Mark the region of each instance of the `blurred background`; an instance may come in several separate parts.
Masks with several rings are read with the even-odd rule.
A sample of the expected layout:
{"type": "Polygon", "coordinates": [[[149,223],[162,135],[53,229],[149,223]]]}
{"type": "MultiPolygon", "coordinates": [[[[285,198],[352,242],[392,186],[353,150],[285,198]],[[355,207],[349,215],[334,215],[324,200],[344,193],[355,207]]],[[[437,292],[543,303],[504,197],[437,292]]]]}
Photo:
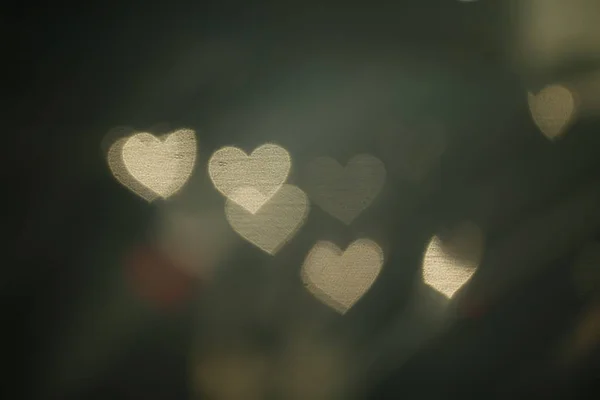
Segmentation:
{"type": "MultiPolygon", "coordinates": [[[[269,4],[132,2],[85,4],[15,4],[2,15],[6,130],[5,161],[8,251],[1,283],[7,371],[3,392],[23,399],[307,399],[486,398],[593,398],[600,357],[600,3],[594,0],[404,0],[337,5],[303,2],[269,4]],[[292,203],[303,210],[286,238],[272,248],[246,231],[293,214],[287,207],[248,224],[228,201],[208,168],[212,156],[225,146],[236,146],[248,154],[265,143],[278,144],[292,159],[285,183],[306,193],[307,202],[292,203]],[[142,131],[161,136],[185,128],[194,131],[195,141],[184,149],[196,158],[180,190],[150,199],[117,174],[110,160],[111,145],[142,131]],[[333,295],[357,286],[347,277],[327,288],[309,273],[310,265],[325,268],[373,268],[372,280],[349,302],[333,295]],[[384,171],[345,182],[325,179],[332,169],[311,170],[315,158],[331,157],[344,166],[363,153],[376,158],[355,167],[384,171]],[[354,200],[355,193],[369,193],[350,222],[335,212],[345,208],[326,203],[339,183],[340,204],[354,200]],[[357,239],[364,240],[354,259],[350,249],[357,239]],[[338,259],[325,240],[346,253],[338,259]]],[[[283,186],[264,207],[287,205],[283,186]]]]}

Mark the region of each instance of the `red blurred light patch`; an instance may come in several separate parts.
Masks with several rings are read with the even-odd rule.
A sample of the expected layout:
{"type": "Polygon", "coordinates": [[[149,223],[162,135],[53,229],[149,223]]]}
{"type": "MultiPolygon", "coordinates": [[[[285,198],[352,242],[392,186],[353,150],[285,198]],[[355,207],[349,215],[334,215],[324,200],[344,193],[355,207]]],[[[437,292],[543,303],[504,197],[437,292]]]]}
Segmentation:
{"type": "Polygon", "coordinates": [[[169,259],[157,249],[149,245],[141,245],[136,247],[128,254],[125,264],[125,274],[131,288],[138,297],[149,303],[153,307],[158,309],[172,311],[180,309],[186,305],[195,286],[197,280],[182,268],[169,259]]]}

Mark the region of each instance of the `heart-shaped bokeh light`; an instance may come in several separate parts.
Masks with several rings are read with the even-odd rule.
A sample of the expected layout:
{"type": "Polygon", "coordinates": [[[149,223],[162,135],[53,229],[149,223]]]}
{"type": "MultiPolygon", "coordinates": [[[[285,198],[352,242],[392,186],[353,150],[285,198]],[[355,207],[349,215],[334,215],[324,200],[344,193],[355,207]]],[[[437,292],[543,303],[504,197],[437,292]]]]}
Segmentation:
{"type": "Polygon", "coordinates": [[[423,279],[426,284],[449,298],[469,280],[478,266],[483,253],[483,234],[477,226],[471,223],[463,223],[455,229],[442,235],[436,235],[429,241],[423,260],[423,279]]]}
{"type": "Polygon", "coordinates": [[[117,180],[134,192],[148,201],[153,201],[156,197],[168,198],[181,189],[190,177],[193,170],[197,151],[196,140],[194,131],[189,129],[180,129],[159,138],[149,133],[136,133],[129,137],[118,139],[110,148],[108,152],[108,161],[110,169],[117,180]]]}
{"type": "Polygon", "coordinates": [[[350,244],[344,252],[332,242],[320,241],[311,249],[302,267],[302,279],[308,290],[319,300],[330,307],[343,314],[347,311],[365,294],[375,281],[384,263],[384,255],[381,247],[371,240],[365,239],[360,239],[350,244]]]}
{"type": "Polygon", "coordinates": [[[528,102],[531,114],[535,123],[543,134],[549,139],[556,139],[564,133],[573,119],[576,108],[574,94],[567,88],[560,85],[552,85],[546,87],[536,94],[528,93],[528,102]]]}
{"type": "Polygon", "coordinates": [[[251,213],[256,213],[281,187],[285,182],[291,169],[291,159],[289,153],[283,148],[274,144],[265,144],[255,149],[249,156],[239,148],[233,147],[225,147],[215,152],[209,160],[208,171],[215,188],[230,200],[236,203],[251,213]]]}
{"type": "MultiPolygon", "coordinates": [[[[306,194],[296,186],[285,184],[256,212],[252,213],[235,201],[228,199],[225,206],[226,217],[233,229],[246,240],[268,253],[273,255],[287,242],[293,237],[303,224],[309,212],[309,203],[306,194]]],[[[246,192],[251,196],[255,195],[254,189],[242,187],[231,195],[238,199],[243,199],[246,192]]]]}
{"type": "Polygon", "coordinates": [[[348,225],[363,211],[370,205],[380,192],[385,182],[386,176],[386,171],[382,162],[374,156],[364,154],[353,157],[344,169],[335,159],[325,157],[317,158],[310,163],[306,169],[306,189],[312,200],[328,213],[348,225]]]}

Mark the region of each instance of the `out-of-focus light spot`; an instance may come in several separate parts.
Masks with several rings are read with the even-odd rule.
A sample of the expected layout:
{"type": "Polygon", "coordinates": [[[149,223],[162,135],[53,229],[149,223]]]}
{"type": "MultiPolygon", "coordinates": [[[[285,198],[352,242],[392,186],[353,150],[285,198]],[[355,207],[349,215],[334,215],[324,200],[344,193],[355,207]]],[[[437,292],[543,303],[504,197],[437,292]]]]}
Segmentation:
{"type": "Polygon", "coordinates": [[[193,277],[180,268],[174,266],[172,261],[168,259],[155,248],[148,246],[140,246],[133,249],[126,259],[126,276],[132,289],[137,296],[157,308],[171,310],[179,308],[184,305],[186,300],[191,293],[194,282],[193,277]]]}
{"type": "Polygon", "coordinates": [[[306,170],[306,189],[312,200],[328,213],[348,225],[363,211],[370,205],[380,192],[385,182],[386,176],[386,171],[382,162],[374,156],[365,154],[353,157],[344,169],[335,159],[325,157],[317,158],[310,163],[306,170]]]}
{"type": "Polygon", "coordinates": [[[459,313],[466,317],[470,318],[475,319],[482,317],[487,312],[486,307],[484,304],[474,301],[470,299],[466,299],[463,303],[459,305],[459,310],[458,308],[459,313]]]}
{"type": "Polygon", "coordinates": [[[322,400],[342,398],[348,398],[343,395],[349,386],[347,379],[351,376],[350,371],[353,365],[347,354],[349,349],[338,343],[320,340],[302,329],[290,334],[291,338],[283,350],[281,366],[278,370],[276,378],[281,390],[281,397],[290,400],[322,400]]]}
{"type": "Polygon", "coordinates": [[[572,121],[576,109],[574,97],[570,90],[563,86],[559,85],[553,85],[546,87],[537,94],[528,93],[528,102],[531,114],[535,123],[543,134],[549,139],[556,139],[565,132],[568,126],[572,121]]]}
{"type": "Polygon", "coordinates": [[[574,266],[573,275],[575,285],[580,294],[584,296],[595,291],[600,291],[600,242],[593,242],[588,244],[578,256],[574,266]]]}
{"type": "Polygon", "coordinates": [[[478,227],[470,223],[464,223],[448,235],[434,236],[428,244],[423,261],[423,279],[425,283],[449,298],[470,279],[478,266],[483,252],[483,236],[478,227]]]}
{"type": "Polygon", "coordinates": [[[600,302],[597,298],[579,317],[574,329],[569,333],[560,347],[558,355],[559,361],[566,366],[570,366],[578,360],[587,356],[595,350],[600,344],[600,302]]]}
{"type": "Polygon", "coordinates": [[[346,312],[365,294],[375,281],[384,263],[384,255],[382,249],[373,241],[366,239],[360,239],[350,244],[344,252],[331,242],[320,241],[310,251],[304,262],[301,273],[302,279],[308,290],[320,301],[342,314],[346,312]]]}
{"type": "Polygon", "coordinates": [[[210,159],[208,169],[210,177],[216,189],[226,197],[244,208],[252,214],[256,213],[281,187],[285,183],[291,168],[291,159],[289,153],[283,148],[274,144],[265,144],[255,149],[249,156],[240,149],[233,147],[226,147],[216,151],[210,159]],[[248,188],[241,192],[240,188],[248,188]]]}
{"type": "MultiPolygon", "coordinates": [[[[253,213],[230,198],[226,201],[225,210],[227,220],[236,232],[246,240],[269,254],[273,255],[287,242],[293,237],[303,224],[309,212],[309,203],[306,194],[296,186],[285,184],[257,211],[253,213]]],[[[243,201],[246,195],[253,199],[257,191],[252,188],[241,187],[231,193],[231,197],[243,201]]]]}
{"type": "Polygon", "coordinates": [[[559,71],[566,66],[570,65],[575,61],[594,62],[600,49],[600,27],[597,22],[600,9],[600,2],[592,0],[527,0],[527,1],[513,1],[514,9],[515,33],[513,47],[514,54],[519,66],[524,67],[531,73],[548,73],[559,71]]]}
{"type": "Polygon", "coordinates": [[[151,201],[158,197],[168,198],[181,189],[190,177],[193,170],[196,157],[196,140],[194,130],[181,129],[159,138],[149,133],[137,133],[130,137],[117,140],[110,148],[108,154],[108,164],[113,174],[118,181],[146,200],[151,201]]]}
{"type": "Polygon", "coordinates": [[[202,398],[206,397],[210,398],[232,400],[260,400],[266,398],[266,391],[268,387],[269,363],[264,353],[235,348],[220,354],[211,355],[199,361],[193,371],[194,388],[198,397],[202,398]]]}
{"type": "Polygon", "coordinates": [[[389,174],[396,176],[401,179],[416,182],[424,180],[440,159],[446,148],[446,135],[443,127],[436,123],[430,123],[419,126],[407,126],[392,119],[380,132],[377,137],[377,146],[378,152],[386,162],[389,174]]]}
{"type": "Polygon", "coordinates": [[[157,234],[158,245],[168,258],[173,260],[176,266],[181,266],[187,272],[203,279],[211,278],[215,268],[227,253],[231,245],[232,237],[227,223],[222,214],[213,212],[191,213],[175,210],[166,210],[159,215],[157,234]]]}

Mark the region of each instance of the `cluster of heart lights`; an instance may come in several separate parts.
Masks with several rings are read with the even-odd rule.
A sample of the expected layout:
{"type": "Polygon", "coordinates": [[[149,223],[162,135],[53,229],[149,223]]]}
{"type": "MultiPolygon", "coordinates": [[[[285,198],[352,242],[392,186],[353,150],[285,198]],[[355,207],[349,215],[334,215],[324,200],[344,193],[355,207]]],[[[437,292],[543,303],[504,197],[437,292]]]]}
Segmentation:
{"type": "MultiPolygon", "coordinates": [[[[218,150],[209,158],[208,171],[215,188],[226,198],[225,213],[228,223],[241,237],[272,256],[294,236],[309,214],[309,198],[327,213],[348,225],[372,203],[383,187],[386,177],[385,165],[374,156],[363,154],[355,156],[343,168],[335,159],[324,157],[315,159],[306,168],[307,183],[305,188],[308,195],[299,187],[286,183],[291,167],[291,157],[285,149],[275,144],[266,144],[257,148],[249,155],[239,148],[227,147],[218,150]]],[[[182,188],[191,176],[196,162],[197,146],[195,131],[188,129],[179,129],[159,138],[147,132],[123,135],[110,146],[107,156],[110,169],[118,181],[147,201],[170,197],[182,188]]],[[[318,241],[309,252],[302,267],[302,278],[309,290],[319,299],[342,313],[348,310],[373,284],[384,263],[384,252],[374,241],[359,238],[343,251],[330,242],[318,241]]],[[[450,298],[471,277],[478,265],[483,246],[483,238],[477,227],[466,224],[456,229],[450,240],[450,247],[436,236],[431,238],[423,258],[423,282],[450,298]]],[[[405,149],[407,154],[392,153],[389,161],[396,163],[394,170],[405,179],[417,180],[423,177],[444,151],[445,139],[440,129],[390,136],[411,142],[389,146],[384,139],[381,146],[382,155],[405,149]]],[[[563,85],[548,85],[536,94],[529,92],[527,98],[533,122],[548,139],[555,140],[564,134],[575,119],[579,104],[573,92],[563,85]]]]}
{"type": "MultiPolygon", "coordinates": [[[[208,160],[208,173],[216,189],[226,198],[225,213],[227,221],[238,235],[272,256],[294,236],[303,224],[309,213],[309,197],[326,212],[348,225],[373,202],[384,186],[386,175],[384,164],[374,156],[363,154],[351,158],[345,168],[332,158],[316,158],[306,169],[308,179],[307,194],[299,187],[286,183],[291,167],[291,157],[285,149],[275,144],[268,143],[258,147],[249,155],[239,148],[225,147],[216,151],[208,160]]],[[[157,198],[168,198],[181,189],[189,179],[196,163],[197,144],[194,130],[178,129],[160,138],[148,133],[136,133],[115,141],[108,151],[108,164],[116,179],[131,190],[149,202],[157,198]]],[[[301,270],[301,277],[307,289],[319,300],[343,314],[365,294],[377,278],[384,263],[384,255],[380,246],[372,240],[361,238],[351,243],[344,252],[331,242],[318,241],[307,254],[301,270]]],[[[425,253],[423,269],[425,282],[449,297],[470,278],[476,267],[477,261],[471,262],[466,267],[450,260],[450,251],[445,253],[434,236],[425,253]]]]}

